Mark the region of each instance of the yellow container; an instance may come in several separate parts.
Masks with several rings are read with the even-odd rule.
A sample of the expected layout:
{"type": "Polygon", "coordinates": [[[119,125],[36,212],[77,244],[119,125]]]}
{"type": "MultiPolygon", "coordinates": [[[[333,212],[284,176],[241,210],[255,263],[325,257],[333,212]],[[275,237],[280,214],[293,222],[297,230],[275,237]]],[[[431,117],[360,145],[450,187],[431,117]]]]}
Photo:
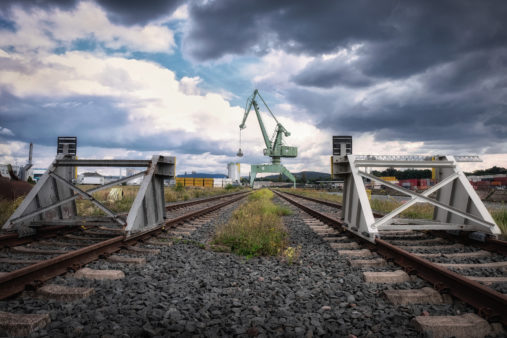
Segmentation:
{"type": "Polygon", "coordinates": [[[194,178],[189,178],[185,177],[184,180],[185,186],[193,186],[194,184],[194,178]]]}
{"type": "Polygon", "coordinates": [[[203,186],[204,181],[203,178],[194,178],[194,185],[197,186],[203,186]]]}
{"type": "Polygon", "coordinates": [[[378,177],[381,179],[385,181],[395,181],[397,180],[396,177],[378,177]]]}

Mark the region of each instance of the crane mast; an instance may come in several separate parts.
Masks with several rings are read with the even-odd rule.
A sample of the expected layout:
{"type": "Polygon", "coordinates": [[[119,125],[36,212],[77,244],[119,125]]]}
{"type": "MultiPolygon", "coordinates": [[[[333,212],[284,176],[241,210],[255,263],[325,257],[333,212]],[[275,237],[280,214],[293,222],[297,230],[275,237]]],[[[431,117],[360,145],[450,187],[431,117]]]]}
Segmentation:
{"type": "MultiPolygon", "coordinates": [[[[264,141],[266,147],[263,152],[265,156],[271,157],[271,164],[251,165],[250,184],[253,187],[256,174],[261,172],[278,173],[282,174],[289,178],[295,185],[295,178],[281,163],[281,157],[297,157],[297,147],[287,146],[283,145],[283,136],[290,137],[290,132],[278,121],[273,113],[256,88],[252,94],[247,100],[243,119],[239,127],[240,129],[240,135],[242,129],[246,128],[246,121],[253,106],[264,141]],[[260,99],[276,123],[275,133],[273,138],[271,141],[270,139],[261,116],[258,103],[256,99],[258,97],[260,99]]],[[[242,156],[241,147],[238,152],[238,156],[242,156]]]]}

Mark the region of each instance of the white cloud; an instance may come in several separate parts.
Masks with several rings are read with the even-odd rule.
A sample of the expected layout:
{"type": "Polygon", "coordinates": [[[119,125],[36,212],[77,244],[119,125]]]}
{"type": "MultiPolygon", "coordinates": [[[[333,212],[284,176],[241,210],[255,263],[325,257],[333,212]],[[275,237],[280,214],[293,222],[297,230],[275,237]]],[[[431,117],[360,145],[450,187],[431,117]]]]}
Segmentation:
{"type": "Polygon", "coordinates": [[[49,52],[58,46],[69,47],[74,43],[82,39],[92,39],[111,49],[125,48],[130,51],[159,52],[170,53],[175,46],[173,32],[165,26],[150,24],[143,26],[137,26],[128,27],[114,24],[110,22],[102,8],[90,1],[80,2],[73,11],[65,11],[55,8],[47,10],[43,9],[34,9],[27,11],[19,7],[14,8],[10,19],[16,22],[16,31],[0,30],[0,47],[13,47],[19,52],[28,53],[45,51],[49,52]]]}
{"type": "Polygon", "coordinates": [[[3,127],[0,126],[0,135],[7,136],[14,136],[14,134],[10,129],[3,127]]]}
{"type": "Polygon", "coordinates": [[[254,83],[268,85],[270,89],[283,89],[290,85],[291,77],[298,73],[310,62],[314,59],[313,57],[289,54],[281,50],[274,50],[261,58],[259,62],[251,64],[245,67],[243,74],[246,77],[252,78],[254,83]]]}

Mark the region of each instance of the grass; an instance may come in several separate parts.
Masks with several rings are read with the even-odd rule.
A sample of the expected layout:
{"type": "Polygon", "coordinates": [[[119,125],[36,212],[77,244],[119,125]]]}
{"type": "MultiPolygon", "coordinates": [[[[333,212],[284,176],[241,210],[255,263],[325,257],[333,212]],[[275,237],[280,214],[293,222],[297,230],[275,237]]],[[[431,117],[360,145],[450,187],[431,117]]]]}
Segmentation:
{"type": "Polygon", "coordinates": [[[327,193],[329,192],[307,189],[303,189],[299,188],[295,189],[290,188],[292,189],[280,189],[280,190],[285,192],[297,194],[307,197],[315,198],[332,202],[338,203],[342,203],[342,196],[331,194],[327,193]]]}
{"type": "MultiPolygon", "coordinates": [[[[139,186],[118,186],[92,193],[92,196],[111,210],[117,213],[128,212],[139,190],[139,186]],[[123,192],[122,200],[108,201],[109,191],[114,188],[121,188],[123,192]]],[[[235,192],[242,188],[216,188],[194,187],[164,187],[165,203],[183,201],[198,198],[203,198],[235,192]]],[[[106,216],[104,212],[96,207],[89,201],[79,197],[76,200],[76,205],[79,216],[106,216]]],[[[4,224],[23,200],[24,196],[13,201],[7,200],[0,200],[0,226],[4,224]]],[[[97,187],[92,185],[80,185],[79,188],[83,190],[88,190],[97,187]]]]}
{"type": "MultiPolygon", "coordinates": [[[[417,203],[402,212],[400,216],[403,218],[414,219],[432,219],[434,207],[427,203],[417,203]]],[[[334,202],[342,202],[342,196],[333,195],[325,192],[307,189],[281,189],[279,190],[290,192],[304,196],[311,197],[334,202]]],[[[373,211],[381,213],[388,213],[404,203],[393,199],[381,199],[373,198],[369,201],[373,211]]],[[[507,236],[507,206],[503,206],[500,208],[488,208],[488,210],[501,230],[504,235],[507,236]]]]}
{"type": "MultiPolygon", "coordinates": [[[[288,237],[288,232],[282,221],[281,216],[289,214],[290,210],[284,207],[277,206],[272,202],[273,194],[269,189],[261,189],[253,193],[249,196],[248,201],[235,211],[228,222],[219,226],[212,241],[212,244],[221,245],[229,247],[233,253],[247,257],[262,256],[271,256],[282,255],[287,251],[288,237]]],[[[294,254],[291,250],[289,253],[294,254]]]]}
{"type": "Polygon", "coordinates": [[[504,207],[499,209],[490,210],[490,212],[492,216],[502,232],[504,236],[504,240],[506,239],[507,235],[507,208],[504,207]]]}
{"type": "Polygon", "coordinates": [[[25,196],[21,196],[14,200],[12,200],[0,199],[0,228],[5,223],[14,212],[21,203],[25,196]]]}
{"type": "MultiPolygon", "coordinates": [[[[403,211],[400,215],[402,218],[415,219],[432,219],[434,207],[430,204],[426,203],[418,203],[414,205],[403,211]]],[[[370,203],[372,210],[381,213],[388,213],[395,209],[403,204],[403,202],[400,202],[393,199],[381,199],[371,198],[370,203]]]]}

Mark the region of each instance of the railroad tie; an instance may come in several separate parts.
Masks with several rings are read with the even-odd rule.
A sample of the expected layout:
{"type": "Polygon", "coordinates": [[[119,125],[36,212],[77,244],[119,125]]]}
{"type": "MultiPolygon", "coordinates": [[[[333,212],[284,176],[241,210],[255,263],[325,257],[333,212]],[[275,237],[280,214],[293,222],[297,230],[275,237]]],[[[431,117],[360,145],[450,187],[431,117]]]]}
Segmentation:
{"type": "Polygon", "coordinates": [[[0,328],[6,331],[9,335],[14,336],[27,336],[36,330],[44,327],[51,322],[50,317],[48,313],[40,314],[19,314],[0,311],[0,328]]]}
{"type": "Polygon", "coordinates": [[[71,287],[63,285],[51,284],[47,284],[38,289],[37,290],[37,294],[46,299],[51,299],[59,301],[70,301],[87,298],[95,293],[95,290],[92,288],[76,287],[71,287]]]}
{"type": "Polygon", "coordinates": [[[467,278],[487,285],[496,284],[503,284],[507,283],[507,277],[503,276],[499,277],[488,277],[470,276],[464,276],[467,278]]]}
{"type": "MultiPolygon", "coordinates": [[[[172,246],[173,244],[174,243],[170,240],[161,240],[151,239],[145,242],[145,243],[150,245],[163,246],[172,246]]],[[[170,239],[176,238],[174,237],[170,237],[170,239]]],[[[169,239],[168,237],[167,239],[169,239]]]]}
{"type": "Polygon", "coordinates": [[[360,259],[349,259],[348,261],[351,267],[376,267],[388,265],[384,258],[377,258],[375,259],[368,259],[364,260],[360,259]]]}
{"type": "Polygon", "coordinates": [[[21,246],[16,246],[9,249],[13,252],[27,254],[51,255],[65,254],[66,253],[70,251],[65,250],[53,250],[43,249],[29,248],[21,246]]]}
{"type": "Polygon", "coordinates": [[[492,256],[491,252],[482,250],[478,250],[480,251],[470,252],[448,253],[416,253],[417,256],[425,258],[436,258],[440,257],[451,258],[474,258],[492,256]]]}
{"type": "Polygon", "coordinates": [[[363,272],[364,279],[368,283],[382,283],[386,284],[395,283],[401,283],[405,282],[410,281],[409,275],[405,272],[401,270],[394,271],[370,272],[363,272]]]}
{"type": "Polygon", "coordinates": [[[507,261],[503,261],[501,262],[479,263],[460,264],[454,263],[435,263],[437,264],[444,267],[448,268],[461,269],[469,269],[482,268],[503,269],[507,269],[507,261]]]}
{"type": "Polygon", "coordinates": [[[466,314],[454,316],[418,316],[413,319],[412,322],[415,327],[426,336],[437,338],[450,337],[462,338],[469,337],[484,337],[490,334],[495,334],[491,325],[484,319],[473,313],[466,313],[466,314]]]}
{"type": "Polygon", "coordinates": [[[152,249],[135,246],[128,246],[125,248],[129,251],[131,251],[138,254],[149,255],[156,255],[160,254],[160,249],[152,249]]]}
{"type": "Polygon", "coordinates": [[[346,242],[342,243],[330,243],[330,246],[334,249],[356,249],[360,248],[360,247],[357,242],[346,242]]]}
{"type": "Polygon", "coordinates": [[[400,290],[385,290],[384,293],[390,302],[396,305],[421,304],[445,304],[452,303],[452,298],[448,295],[443,295],[434,289],[429,287],[425,287],[420,289],[400,290]]]}
{"type": "Polygon", "coordinates": [[[74,277],[80,279],[103,280],[110,280],[123,279],[126,275],[120,270],[99,270],[88,268],[83,268],[74,273],[74,277]]]}
{"type": "Polygon", "coordinates": [[[366,249],[362,249],[358,250],[338,250],[338,254],[343,256],[354,257],[368,257],[372,256],[372,254],[370,250],[366,249]]]}
{"type": "Polygon", "coordinates": [[[147,260],[143,257],[131,257],[116,255],[112,255],[107,258],[108,261],[115,263],[131,264],[138,265],[145,265],[147,260]]]}

